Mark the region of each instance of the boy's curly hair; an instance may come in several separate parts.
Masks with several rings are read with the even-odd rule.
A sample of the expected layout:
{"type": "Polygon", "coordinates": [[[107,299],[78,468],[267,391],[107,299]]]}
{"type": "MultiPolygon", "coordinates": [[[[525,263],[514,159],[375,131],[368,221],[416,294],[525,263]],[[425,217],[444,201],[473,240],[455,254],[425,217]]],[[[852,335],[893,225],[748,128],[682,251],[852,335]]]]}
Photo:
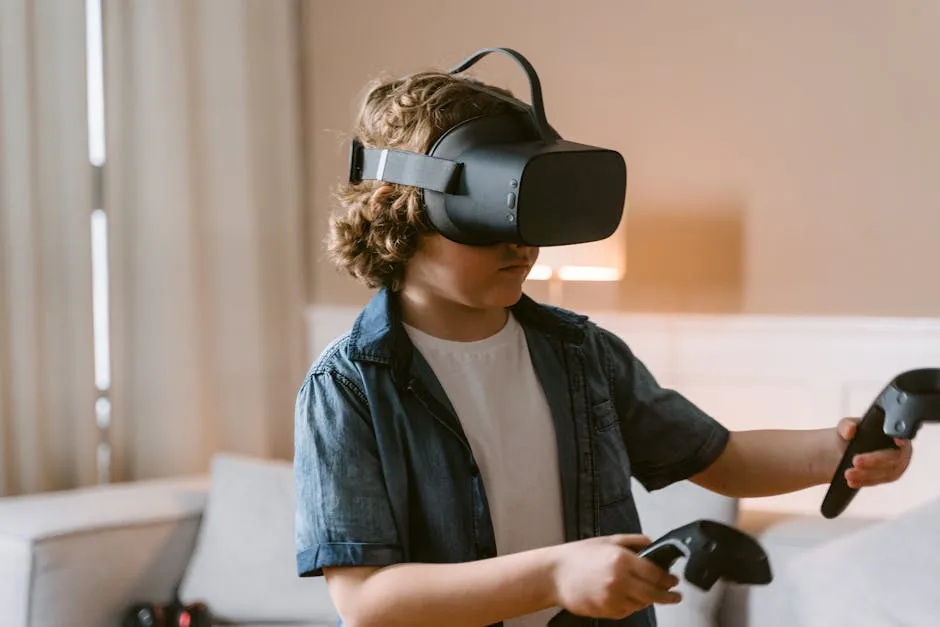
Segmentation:
{"type": "MultiPolygon", "coordinates": [[[[416,250],[420,235],[433,232],[422,202],[420,190],[416,187],[373,181],[343,183],[333,193],[342,210],[331,218],[327,246],[330,258],[336,265],[372,288],[385,287],[395,291],[401,288],[405,265],[416,250]]],[[[354,133],[366,148],[395,148],[427,153],[442,133],[457,124],[474,117],[511,111],[513,106],[473,86],[481,85],[505,95],[513,95],[509,91],[481,83],[475,79],[428,71],[397,79],[376,82],[370,87],[359,114],[354,133]]]]}

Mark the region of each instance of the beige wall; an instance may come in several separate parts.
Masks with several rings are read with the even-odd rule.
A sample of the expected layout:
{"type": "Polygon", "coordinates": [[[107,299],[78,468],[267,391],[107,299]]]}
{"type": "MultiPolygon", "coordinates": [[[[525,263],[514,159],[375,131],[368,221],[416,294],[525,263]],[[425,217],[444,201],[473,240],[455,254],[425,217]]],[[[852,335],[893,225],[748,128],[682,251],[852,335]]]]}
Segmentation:
{"type": "MultiPolygon", "coordinates": [[[[345,173],[346,137],[362,86],[377,73],[403,74],[430,66],[449,67],[477,49],[493,45],[517,48],[533,62],[541,78],[550,122],[567,138],[621,150],[629,167],[628,278],[621,286],[577,286],[567,289],[565,305],[653,311],[718,311],[754,313],[940,316],[940,183],[940,81],[936,81],[940,4],[930,0],[750,1],[537,1],[477,0],[473,2],[345,0],[308,2],[308,133],[310,158],[312,296],[316,303],[361,303],[369,294],[323,262],[321,241],[330,209],[328,189],[345,173]]],[[[475,74],[528,95],[522,75],[508,59],[491,57],[474,68],[475,74]]]]}

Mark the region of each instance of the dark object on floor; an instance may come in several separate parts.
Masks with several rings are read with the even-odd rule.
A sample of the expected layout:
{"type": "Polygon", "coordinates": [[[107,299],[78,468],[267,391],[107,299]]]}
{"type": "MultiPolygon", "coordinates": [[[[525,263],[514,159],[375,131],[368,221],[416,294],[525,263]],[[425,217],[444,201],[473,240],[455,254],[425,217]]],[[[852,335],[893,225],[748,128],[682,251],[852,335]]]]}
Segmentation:
{"type": "Polygon", "coordinates": [[[174,602],[167,605],[152,603],[139,603],[129,608],[122,623],[122,627],[212,627],[212,615],[209,609],[205,604],[199,603],[184,605],[178,602],[174,602]]]}

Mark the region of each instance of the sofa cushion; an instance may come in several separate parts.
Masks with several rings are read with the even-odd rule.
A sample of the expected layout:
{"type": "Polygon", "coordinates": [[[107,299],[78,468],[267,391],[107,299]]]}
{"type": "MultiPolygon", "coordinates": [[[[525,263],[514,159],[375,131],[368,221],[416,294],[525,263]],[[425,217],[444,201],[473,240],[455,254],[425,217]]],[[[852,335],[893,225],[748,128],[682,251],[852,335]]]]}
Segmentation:
{"type": "Polygon", "coordinates": [[[940,597],[935,593],[940,587],[940,545],[937,541],[936,531],[940,526],[940,498],[895,517],[878,522],[810,550],[790,560],[781,576],[781,585],[785,587],[795,614],[794,625],[805,627],[846,627],[850,626],[883,627],[898,625],[935,625],[940,617],[940,597]]]}
{"type": "Polygon", "coordinates": [[[336,614],[323,578],[301,578],[296,575],[294,541],[295,494],[292,465],[284,461],[258,459],[228,454],[218,454],[213,459],[211,470],[211,487],[195,549],[180,587],[180,598],[186,602],[201,601],[206,602],[215,616],[225,622],[244,623],[270,623],[290,621],[315,624],[336,624],[336,614]]]}
{"type": "MultiPolygon", "coordinates": [[[[652,540],[678,527],[700,519],[708,519],[733,525],[736,520],[739,501],[713,493],[687,481],[683,481],[653,492],[647,492],[638,481],[633,480],[634,494],[644,533],[652,540]]],[[[685,566],[685,559],[676,562],[671,571],[682,580],[676,590],[683,595],[683,601],[675,605],[661,605],[656,607],[658,627],[714,627],[717,623],[717,614],[725,584],[719,580],[707,593],[690,584],[681,576],[685,566]]]]}

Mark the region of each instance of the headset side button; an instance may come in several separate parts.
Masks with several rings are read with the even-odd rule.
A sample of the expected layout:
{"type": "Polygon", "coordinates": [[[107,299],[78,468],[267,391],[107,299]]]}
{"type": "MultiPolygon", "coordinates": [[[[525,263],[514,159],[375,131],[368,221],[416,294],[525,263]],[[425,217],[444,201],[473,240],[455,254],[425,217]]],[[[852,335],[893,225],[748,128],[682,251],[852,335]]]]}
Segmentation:
{"type": "Polygon", "coordinates": [[[510,192],[507,197],[507,207],[510,209],[514,208],[516,203],[516,196],[514,193],[510,192]]]}

